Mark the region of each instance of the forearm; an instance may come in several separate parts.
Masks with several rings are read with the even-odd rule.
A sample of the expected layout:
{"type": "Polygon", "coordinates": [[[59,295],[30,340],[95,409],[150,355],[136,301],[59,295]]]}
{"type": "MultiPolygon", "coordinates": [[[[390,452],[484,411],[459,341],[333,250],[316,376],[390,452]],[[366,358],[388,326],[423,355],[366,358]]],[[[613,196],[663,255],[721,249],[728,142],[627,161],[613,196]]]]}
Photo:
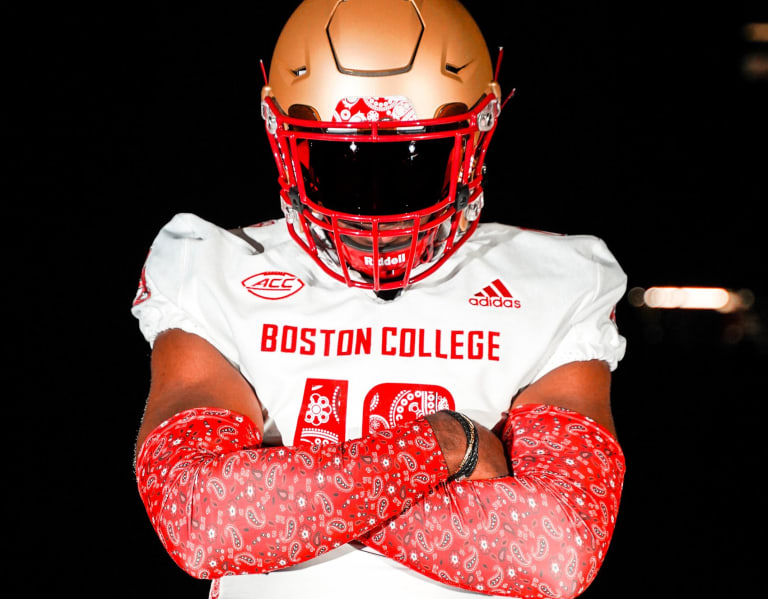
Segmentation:
{"type": "Polygon", "coordinates": [[[401,512],[449,476],[446,465],[429,424],[422,419],[409,425],[337,445],[307,448],[278,447],[261,449],[261,435],[249,420],[227,411],[201,408],[181,413],[154,431],[146,440],[137,457],[137,476],[140,494],[154,526],[170,556],[189,574],[198,577],[214,578],[229,573],[251,573],[271,571],[310,559],[361,535],[401,512]]]}
{"type": "Polygon", "coordinates": [[[523,597],[573,597],[581,593],[593,579],[603,559],[614,528],[624,471],[623,455],[615,441],[601,429],[577,415],[550,407],[527,406],[513,411],[503,432],[514,475],[483,481],[467,481],[442,484],[407,511],[383,526],[366,534],[362,540],[368,545],[424,574],[447,584],[480,592],[523,597]]]}

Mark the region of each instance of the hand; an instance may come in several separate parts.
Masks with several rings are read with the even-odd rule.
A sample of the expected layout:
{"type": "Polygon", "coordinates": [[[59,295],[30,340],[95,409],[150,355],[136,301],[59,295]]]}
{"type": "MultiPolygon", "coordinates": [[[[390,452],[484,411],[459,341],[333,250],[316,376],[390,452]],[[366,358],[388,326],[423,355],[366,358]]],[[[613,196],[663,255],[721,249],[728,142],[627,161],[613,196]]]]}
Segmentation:
{"type": "MultiPolygon", "coordinates": [[[[455,418],[443,411],[426,416],[436,436],[451,475],[457,471],[467,449],[467,438],[461,425],[455,418]]],[[[510,473],[503,445],[498,437],[485,426],[473,421],[478,435],[478,465],[468,480],[478,480],[510,475],[510,473]]]]}

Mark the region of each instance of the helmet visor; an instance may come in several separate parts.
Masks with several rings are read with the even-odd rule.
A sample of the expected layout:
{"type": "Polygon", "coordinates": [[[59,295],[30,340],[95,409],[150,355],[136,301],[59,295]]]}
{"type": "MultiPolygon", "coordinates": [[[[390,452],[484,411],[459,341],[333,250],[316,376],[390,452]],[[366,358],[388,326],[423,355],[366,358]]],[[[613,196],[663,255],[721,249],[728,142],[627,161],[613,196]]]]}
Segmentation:
{"type": "Polygon", "coordinates": [[[448,168],[455,141],[454,137],[408,141],[366,142],[350,141],[308,140],[308,161],[302,165],[305,188],[309,200],[332,211],[353,215],[380,216],[412,213],[432,207],[441,202],[447,194],[449,185],[448,168]]]}

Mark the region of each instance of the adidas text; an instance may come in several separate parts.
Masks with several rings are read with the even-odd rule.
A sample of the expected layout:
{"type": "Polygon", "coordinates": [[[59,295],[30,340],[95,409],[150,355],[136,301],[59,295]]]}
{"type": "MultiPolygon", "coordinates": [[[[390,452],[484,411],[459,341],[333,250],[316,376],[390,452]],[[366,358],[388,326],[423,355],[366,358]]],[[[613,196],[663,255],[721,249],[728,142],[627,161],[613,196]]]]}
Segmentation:
{"type": "Polygon", "coordinates": [[[475,306],[496,307],[502,307],[507,308],[518,309],[522,306],[520,300],[511,298],[493,297],[489,297],[472,297],[468,300],[470,304],[475,306]]]}

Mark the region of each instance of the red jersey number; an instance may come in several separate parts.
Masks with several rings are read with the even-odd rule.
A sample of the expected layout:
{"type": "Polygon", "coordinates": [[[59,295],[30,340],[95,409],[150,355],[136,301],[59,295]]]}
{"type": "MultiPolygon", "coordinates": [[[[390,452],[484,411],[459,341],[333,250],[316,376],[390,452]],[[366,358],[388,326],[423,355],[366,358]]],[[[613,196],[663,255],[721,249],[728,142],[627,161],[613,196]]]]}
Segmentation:
{"type": "MultiPolygon", "coordinates": [[[[455,402],[449,391],[441,386],[409,383],[381,383],[369,390],[364,399],[362,430],[363,435],[399,426],[413,420],[442,410],[455,408],[455,402]]],[[[345,441],[347,392],[348,382],[344,380],[318,379],[307,379],[294,438],[294,445],[335,444],[345,441]]]]}

